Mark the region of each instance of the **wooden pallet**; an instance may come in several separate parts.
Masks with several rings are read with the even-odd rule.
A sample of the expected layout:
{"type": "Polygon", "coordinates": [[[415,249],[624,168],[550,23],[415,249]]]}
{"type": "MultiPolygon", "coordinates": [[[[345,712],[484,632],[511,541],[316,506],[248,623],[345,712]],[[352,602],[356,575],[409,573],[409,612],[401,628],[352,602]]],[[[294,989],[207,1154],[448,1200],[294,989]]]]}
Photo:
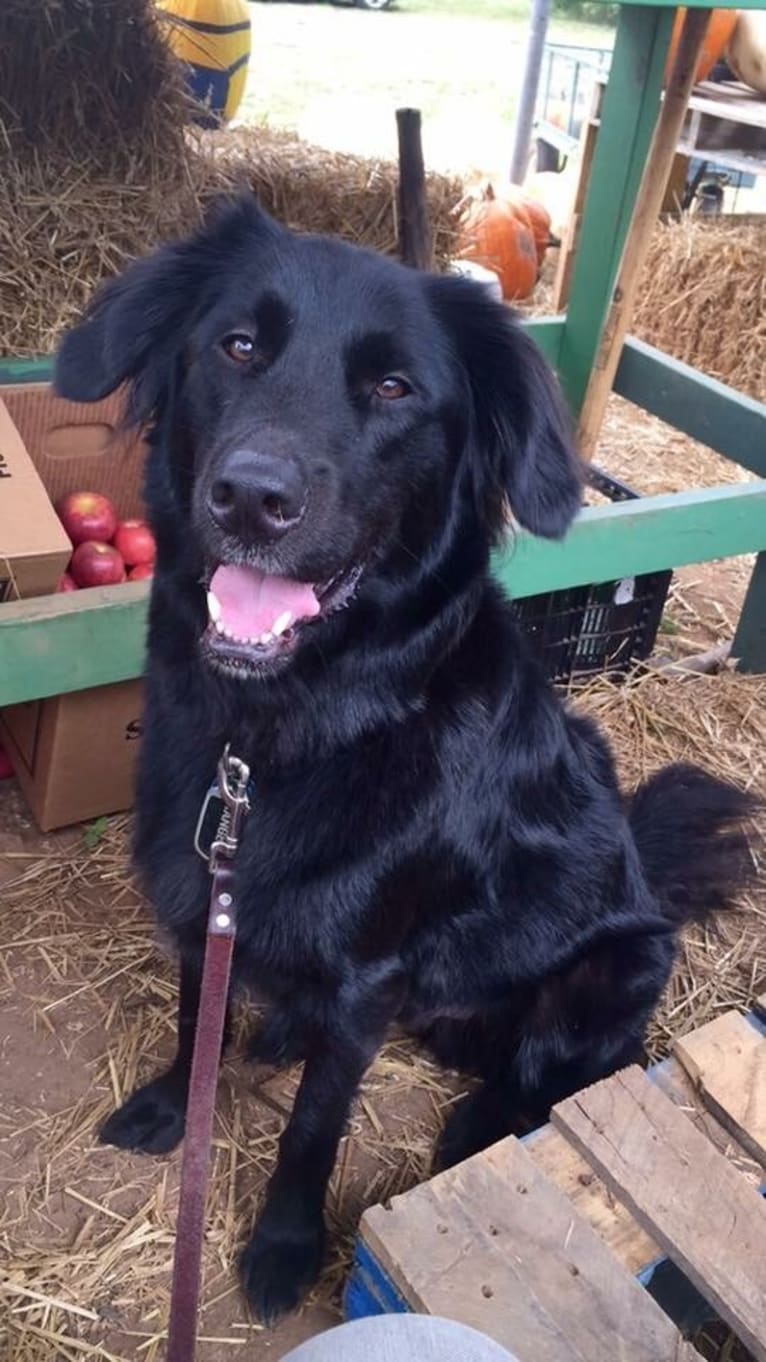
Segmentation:
{"type": "Polygon", "coordinates": [[[552,1123],[520,1142],[511,1137],[411,1191],[365,1213],[346,1297],[347,1317],[408,1310],[447,1316],[484,1331],[523,1362],[687,1362],[699,1356],[678,1330],[715,1315],[729,1324],[759,1362],[766,1362],[766,1202],[759,1194],[766,1148],[766,998],[750,1017],[728,1012],[676,1044],[674,1057],[648,1071],[632,1067],[564,1101],[552,1111],[552,1123]]]}

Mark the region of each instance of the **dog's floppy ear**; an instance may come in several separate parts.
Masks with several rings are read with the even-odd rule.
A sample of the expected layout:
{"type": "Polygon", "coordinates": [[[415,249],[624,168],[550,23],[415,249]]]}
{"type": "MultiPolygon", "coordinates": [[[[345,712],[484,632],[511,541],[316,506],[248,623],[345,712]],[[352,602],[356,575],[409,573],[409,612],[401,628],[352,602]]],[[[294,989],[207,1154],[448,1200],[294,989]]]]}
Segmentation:
{"type": "MultiPolygon", "coordinates": [[[[106,284],[94,298],[81,322],[64,336],[56,358],[54,384],[60,396],[79,402],[94,402],[109,395],[128,379],[135,383],[137,392],[146,369],[153,363],[160,369],[159,352],[167,348],[170,337],[178,337],[191,305],[194,285],[184,261],[183,247],[164,247],[151,257],[136,262],[119,278],[106,284]]],[[[149,394],[154,384],[147,386],[147,401],[139,400],[136,417],[148,416],[153,404],[149,394]]]]}
{"type": "Polygon", "coordinates": [[[537,535],[553,538],[562,537],[580,507],[583,476],[556,379],[538,348],[515,320],[509,309],[489,296],[484,286],[468,280],[442,277],[430,281],[432,301],[449,334],[467,380],[470,413],[467,451],[478,510],[491,535],[498,538],[506,524],[506,501],[520,524],[537,535]]]}
{"type": "Polygon", "coordinates": [[[252,195],[233,200],[218,200],[212,207],[203,228],[183,242],[162,247],[150,256],[131,265],[124,274],[100,288],[81,321],[63,339],[56,358],[54,385],[59,394],[74,401],[91,402],[105,397],[129,380],[133,389],[132,418],[141,421],[151,416],[167,377],[167,366],[182,351],[184,335],[224,260],[254,236],[270,237],[282,230],[258,206],[252,195]]]}

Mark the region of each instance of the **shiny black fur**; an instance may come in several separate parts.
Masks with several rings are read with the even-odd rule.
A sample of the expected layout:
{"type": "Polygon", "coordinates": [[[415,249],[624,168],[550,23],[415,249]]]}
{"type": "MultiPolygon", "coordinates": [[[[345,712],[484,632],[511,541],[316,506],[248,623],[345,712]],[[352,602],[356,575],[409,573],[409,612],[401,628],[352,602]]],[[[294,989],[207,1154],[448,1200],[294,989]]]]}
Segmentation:
{"type": "Polygon", "coordinates": [[[320,1270],[325,1187],[358,1083],[394,1020],[412,1029],[446,1064],[462,1066],[482,1081],[452,1114],[440,1143],[442,1164],[461,1159],[503,1135],[545,1121],[552,1102],[642,1056],[643,1033],[670,973],[682,924],[724,905],[747,877],[746,796],[691,767],[668,768],[627,801],[620,793],[607,744],[595,724],[564,706],[533,662],[487,566],[509,500],[518,522],[540,535],[561,536],[580,504],[580,477],[553,378],[535,348],[503,308],[471,282],[421,275],[334,241],[294,237],[246,201],[225,210],[196,236],[133,266],[98,297],[87,320],[64,340],[56,369],[59,391],[76,400],[93,400],[130,381],[135,419],[154,424],[146,494],[160,549],[151,605],[146,717],[137,810],[136,856],[159,919],[176,939],[181,963],[179,1050],[171,1070],[132,1097],[104,1126],[103,1139],[127,1148],[165,1152],[181,1140],[206,916],[208,874],[192,848],[195,819],[225,741],[252,765],[258,789],[235,870],[240,914],[236,981],[272,1003],[271,1018],[253,1043],[253,1057],[271,1063],[305,1060],[303,1077],[260,1218],[241,1262],[246,1291],[266,1321],[295,1306],[320,1270]],[[365,570],[349,608],[313,626],[289,666],[243,682],[212,671],[200,654],[206,567],[227,552],[200,496],[227,450],[245,441],[299,458],[311,489],[307,521],[260,557],[270,570],[314,581],[359,560],[365,570]],[[246,370],[222,358],[220,337],[246,323],[257,330],[258,362],[246,370]],[[413,390],[403,401],[380,402],[374,384],[391,371],[405,374],[413,390]]]}

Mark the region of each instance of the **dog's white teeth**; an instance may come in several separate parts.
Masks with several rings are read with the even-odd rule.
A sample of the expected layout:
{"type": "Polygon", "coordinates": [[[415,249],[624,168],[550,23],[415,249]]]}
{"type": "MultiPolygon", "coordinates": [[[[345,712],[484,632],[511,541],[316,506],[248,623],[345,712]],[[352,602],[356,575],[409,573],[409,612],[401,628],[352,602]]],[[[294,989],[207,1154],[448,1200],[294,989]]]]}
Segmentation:
{"type": "Polygon", "coordinates": [[[272,626],[272,632],[274,636],[278,637],[284,633],[289,627],[292,621],[292,613],[288,610],[278,617],[272,626]]]}
{"type": "Polygon", "coordinates": [[[274,635],[270,632],[264,632],[260,637],[258,641],[263,646],[267,646],[274,641],[274,635]]]}
{"type": "Polygon", "coordinates": [[[210,619],[217,624],[221,621],[222,613],[222,608],[217,596],[211,591],[207,591],[207,602],[210,619]]]}
{"type": "Polygon", "coordinates": [[[223,635],[225,632],[223,622],[219,619],[215,621],[215,629],[219,635],[223,635]]]}

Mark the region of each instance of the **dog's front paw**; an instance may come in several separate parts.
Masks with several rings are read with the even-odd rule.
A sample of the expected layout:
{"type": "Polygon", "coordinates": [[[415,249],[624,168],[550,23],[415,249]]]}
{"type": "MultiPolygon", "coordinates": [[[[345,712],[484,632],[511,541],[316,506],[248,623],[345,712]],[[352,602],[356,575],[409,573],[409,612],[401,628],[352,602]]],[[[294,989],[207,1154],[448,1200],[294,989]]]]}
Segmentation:
{"type": "Polygon", "coordinates": [[[153,1154],[167,1153],[176,1147],[183,1138],[185,1126],[186,1093],[178,1083],[161,1078],[137,1090],[125,1103],[106,1120],[99,1132],[100,1141],[122,1149],[153,1154]]]}
{"type": "Polygon", "coordinates": [[[254,1062],[276,1067],[286,1067],[305,1059],[305,1040],[302,1029],[286,1011],[277,1010],[270,1015],[260,1029],[251,1038],[248,1048],[248,1057],[254,1062]]]}
{"type": "Polygon", "coordinates": [[[257,1227],[240,1260],[240,1272],[245,1292],[257,1317],[268,1326],[272,1326],[280,1317],[296,1308],[319,1276],[324,1253],[325,1231],[321,1218],[316,1225],[299,1231],[278,1235],[257,1227]]]}

